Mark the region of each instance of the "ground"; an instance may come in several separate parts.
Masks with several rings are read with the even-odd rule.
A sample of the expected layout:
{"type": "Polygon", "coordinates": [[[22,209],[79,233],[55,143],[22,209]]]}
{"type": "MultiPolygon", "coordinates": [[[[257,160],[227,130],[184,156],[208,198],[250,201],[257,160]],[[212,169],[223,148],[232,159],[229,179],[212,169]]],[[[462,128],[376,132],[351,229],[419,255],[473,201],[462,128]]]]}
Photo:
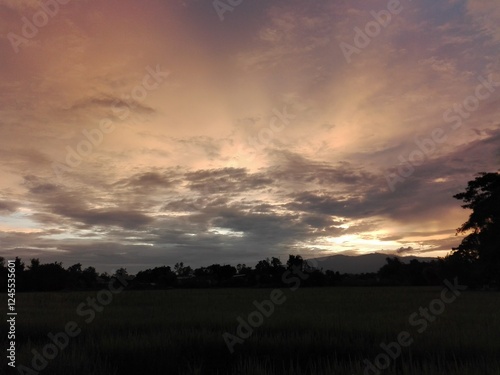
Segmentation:
{"type": "MultiPolygon", "coordinates": [[[[438,287],[379,288],[300,288],[295,291],[285,288],[280,290],[266,289],[177,289],[162,291],[126,291],[115,294],[95,291],[58,293],[19,293],[16,299],[18,314],[16,318],[16,364],[24,366],[21,373],[35,374],[38,366],[41,374],[121,374],[335,374],[454,374],[500,374],[500,314],[500,292],[459,291],[455,294],[438,287]],[[247,326],[250,314],[251,325],[247,326]]],[[[8,360],[4,354],[0,360],[1,368],[6,368],[8,360]]],[[[7,306],[7,296],[3,293],[1,304],[7,306]]],[[[5,333],[2,339],[8,349],[5,333]]],[[[8,373],[20,373],[11,369],[8,373]]]]}

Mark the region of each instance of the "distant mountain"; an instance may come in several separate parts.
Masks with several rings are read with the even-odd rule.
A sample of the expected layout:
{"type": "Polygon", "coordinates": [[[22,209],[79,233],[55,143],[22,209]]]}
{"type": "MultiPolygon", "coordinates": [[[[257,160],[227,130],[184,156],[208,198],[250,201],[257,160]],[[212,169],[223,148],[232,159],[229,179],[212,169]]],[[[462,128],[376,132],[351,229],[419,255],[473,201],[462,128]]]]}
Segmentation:
{"type": "Polygon", "coordinates": [[[339,254],[325,257],[308,259],[306,260],[315,260],[317,263],[317,267],[323,269],[323,271],[330,270],[342,273],[362,273],[377,272],[382,266],[386,264],[386,257],[398,257],[402,262],[407,263],[414,259],[421,261],[429,261],[437,259],[436,258],[409,256],[398,256],[391,254],[372,253],[358,256],[350,256],[339,254]]]}

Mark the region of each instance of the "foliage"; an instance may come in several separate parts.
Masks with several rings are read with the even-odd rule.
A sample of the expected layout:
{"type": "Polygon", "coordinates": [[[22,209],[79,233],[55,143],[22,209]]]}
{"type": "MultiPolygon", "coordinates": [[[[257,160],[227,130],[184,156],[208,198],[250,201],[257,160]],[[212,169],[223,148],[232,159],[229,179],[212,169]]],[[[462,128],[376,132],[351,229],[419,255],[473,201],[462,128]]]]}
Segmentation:
{"type": "MultiPolygon", "coordinates": [[[[441,267],[437,264],[414,260],[409,264],[401,263],[398,258],[387,258],[387,264],[382,267],[378,274],[343,274],[329,270],[325,272],[313,267],[299,255],[290,255],[288,260],[284,266],[279,258],[274,257],[259,261],[254,268],[239,264],[236,268],[230,265],[213,264],[207,267],[192,268],[181,262],[175,264],[173,271],[168,265],[140,271],[134,276],[128,274],[127,268],[118,268],[112,276],[105,273],[98,275],[94,267],[88,267],[82,270],[82,265],[78,263],[64,269],[61,262],[42,264],[35,258],[30,260],[30,264],[27,268],[20,259],[16,257],[16,288],[17,292],[34,291],[81,290],[102,288],[112,277],[129,279],[128,289],[162,289],[176,287],[190,288],[207,287],[285,287],[283,276],[287,270],[296,269],[308,275],[301,285],[305,287],[323,286],[402,285],[437,285],[441,281],[438,276],[440,272],[434,270],[441,267]],[[428,270],[433,268],[434,278],[427,277],[428,270]]],[[[5,291],[7,276],[5,261],[0,258],[0,275],[4,275],[0,281],[0,288],[5,291]]]]}
{"type": "Polygon", "coordinates": [[[479,283],[500,285],[500,173],[481,173],[473,180],[468,182],[467,188],[464,192],[454,195],[454,198],[464,201],[463,208],[472,210],[468,220],[457,229],[457,233],[468,233],[458,247],[454,248],[448,260],[461,268],[462,278],[470,278],[472,282],[479,283]]]}

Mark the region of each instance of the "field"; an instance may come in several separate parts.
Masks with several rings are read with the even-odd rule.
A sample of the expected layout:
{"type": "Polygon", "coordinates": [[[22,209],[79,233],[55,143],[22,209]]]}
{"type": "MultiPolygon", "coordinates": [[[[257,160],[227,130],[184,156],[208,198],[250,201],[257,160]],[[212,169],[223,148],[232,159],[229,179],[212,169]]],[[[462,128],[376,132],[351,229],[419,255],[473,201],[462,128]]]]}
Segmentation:
{"type": "MultiPolygon", "coordinates": [[[[446,303],[442,313],[430,315],[424,330],[424,318],[415,314],[411,324],[409,317],[441,296],[441,288],[416,288],[302,288],[294,291],[283,289],[286,300],[265,317],[261,326],[255,328],[249,337],[234,346],[234,354],[230,353],[222,335],[226,332],[236,335],[238,315],[245,319],[256,309],[252,302],[269,300],[272,289],[175,289],[163,291],[127,291],[114,295],[108,306],[96,305],[94,320],[85,299],[98,295],[96,291],[65,293],[30,293],[16,295],[18,312],[16,330],[17,364],[32,368],[33,348],[40,353],[49,342],[48,333],[56,334],[64,330],[67,323],[73,320],[81,330],[48,364],[41,374],[100,374],[221,374],[376,374],[379,370],[374,367],[366,368],[365,359],[385,366],[384,358],[391,359],[381,374],[500,374],[500,293],[463,291],[453,302],[446,303]],[[414,341],[408,346],[389,345],[404,331],[408,332],[405,339],[414,341]],[[394,359],[381,349],[381,343],[388,344],[394,359]]],[[[2,330],[3,349],[7,347],[6,331],[2,330]]],[[[3,369],[8,368],[4,353],[0,361],[3,369]]],[[[2,294],[1,303],[6,306],[6,295],[2,294]]],[[[433,311],[444,304],[435,303],[433,311]]]]}

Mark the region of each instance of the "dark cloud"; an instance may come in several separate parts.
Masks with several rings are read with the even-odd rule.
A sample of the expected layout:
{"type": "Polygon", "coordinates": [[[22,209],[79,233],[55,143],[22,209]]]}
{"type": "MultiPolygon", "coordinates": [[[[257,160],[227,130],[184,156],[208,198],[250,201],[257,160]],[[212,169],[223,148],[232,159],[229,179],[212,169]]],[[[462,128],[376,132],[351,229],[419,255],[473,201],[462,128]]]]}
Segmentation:
{"type": "Polygon", "coordinates": [[[56,191],[58,189],[56,185],[51,184],[47,183],[48,184],[41,184],[29,189],[31,193],[36,194],[41,194],[52,193],[56,191]]]}
{"type": "Polygon", "coordinates": [[[245,168],[222,168],[224,169],[203,170],[186,173],[185,178],[189,183],[188,185],[190,189],[206,194],[233,193],[239,193],[247,191],[265,188],[273,183],[273,179],[261,173],[249,174],[245,168]]]}
{"type": "Polygon", "coordinates": [[[355,185],[362,187],[366,186],[374,178],[373,174],[366,171],[360,166],[355,165],[345,161],[334,164],[314,161],[298,154],[287,151],[272,151],[271,156],[273,157],[274,165],[269,172],[278,179],[299,182],[315,183],[327,187],[331,187],[342,184],[355,185]]]}
{"type": "Polygon", "coordinates": [[[24,180],[23,184],[28,190],[32,194],[50,194],[54,193],[58,191],[58,187],[55,185],[46,181],[45,179],[32,175],[24,176],[24,180]]]}
{"type": "Polygon", "coordinates": [[[414,248],[410,246],[406,247],[401,247],[396,250],[396,253],[401,254],[408,253],[412,253],[414,252],[414,248]]]}
{"type": "Polygon", "coordinates": [[[68,212],[68,210],[59,210],[59,213],[65,216],[85,224],[90,227],[95,226],[117,226],[128,229],[136,229],[152,223],[154,219],[142,213],[138,212],[119,210],[86,210],[78,212],[68,212]]]}
{"type": "Polygon", "coordinates": [[[332,193],[322,192],[301,192],[292,195],[293,201],[285,205],[288,209],[312,213],[320,213],[326,215],[332,215],[342,217],[356,218],[373,216],[377,214],[365,203],[361,197],[357,198],[350,198],[349,196],[332,193]]]}
{"type": "Polygon", "coordinates": [[[32,218],[47,223],[56,223],[74,225],[82,227],[90,228],[94,226],[117,226],[128,229],[141,227],[151,223],[155,220],[146,214],[133,208],[93,208],[92,206],[98,201],[102,201],[102,197],[95,197],[96,201],[93,202],[94,195],[90,189],[79,191],[70,191],[54,185],[45,183],[41,183],[39,178],[34,176],[26,176],[24,184],[33,195],[33,203],[38,205],[38,211],[32,218]],[[59,216],[59,220],[55,217],[59,216]]]}
{"type": "Polygon", "coordinates": [[[395,241],[403,239],[405,236],[408,237],[428,237],[454,234],[455,233],[455,229],[450,229],[435,231],[429,231],[425,232],[421,231],[415,231],[405,232],[397,235],[385,236],[380,237],[381,240],[388,241],[395,241]]]}
{"type": "Polygon", "coordinates": [[[77,102],[70,107],[68,111],[74,111],[83,110],[87,111],[93,109],[112,109],[130,110],[128,111],[144,114],[151,114],[156,113],[154,109],[143,104],[131,98],[126,99],[126,100],[111,96],[104,96],[100,97],[93,97],[82,99],[77,102]]]}
{"type": "Polygon", "coordinates": [[[114,188],[126,187],[130,187],[139,190],[150,192],[157,189],[167,189],[172,187],[179,183],[179,176],[174,172],[169,171],[163,172],[150,171],[146,172],[138,173],[130,177],[121,180],[113,184],[114,188]]]}
{"type": "Polygon", "coordinates": [[[15,212],[20,205],[16,202],[3,200],[0,200],[0,212],[11,213],[15,212]]]}

